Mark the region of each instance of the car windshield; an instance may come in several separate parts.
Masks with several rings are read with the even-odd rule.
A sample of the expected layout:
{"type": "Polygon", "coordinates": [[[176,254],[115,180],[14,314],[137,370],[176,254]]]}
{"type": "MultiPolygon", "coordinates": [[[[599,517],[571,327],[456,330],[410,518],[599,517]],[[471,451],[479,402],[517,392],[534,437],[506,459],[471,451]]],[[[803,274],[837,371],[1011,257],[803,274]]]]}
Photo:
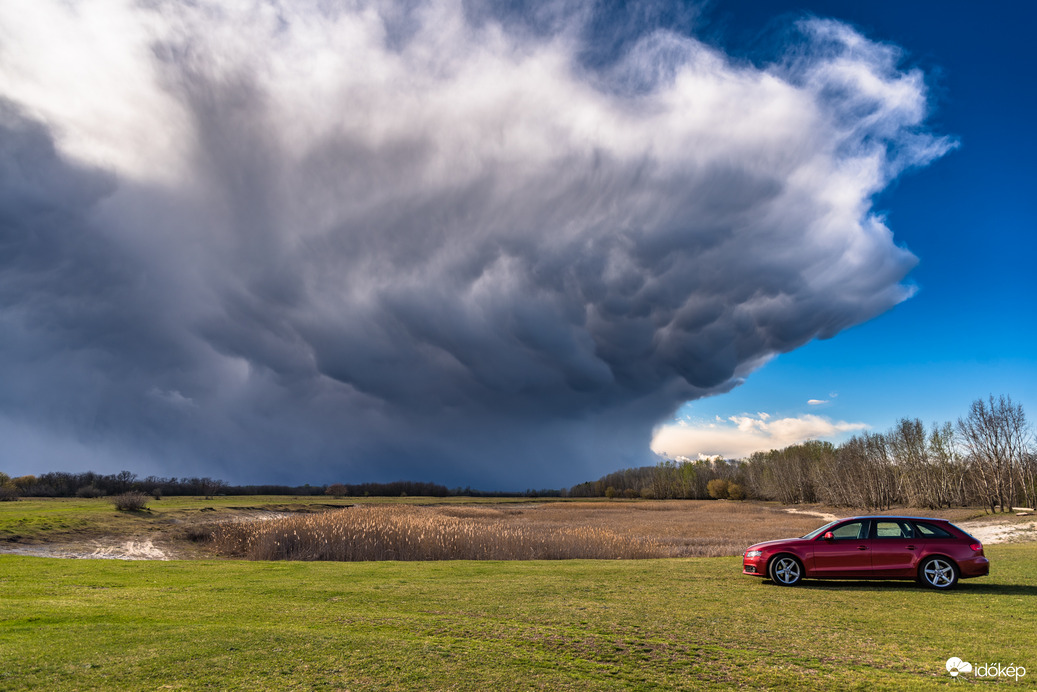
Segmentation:
{"type": "Polygon", "coordinates": [[[812,539],[825,532],[828,528],[833,526],[838,523],[839,519],[828,523],[817,529],[800,538],[807,539],[812,539]]]}

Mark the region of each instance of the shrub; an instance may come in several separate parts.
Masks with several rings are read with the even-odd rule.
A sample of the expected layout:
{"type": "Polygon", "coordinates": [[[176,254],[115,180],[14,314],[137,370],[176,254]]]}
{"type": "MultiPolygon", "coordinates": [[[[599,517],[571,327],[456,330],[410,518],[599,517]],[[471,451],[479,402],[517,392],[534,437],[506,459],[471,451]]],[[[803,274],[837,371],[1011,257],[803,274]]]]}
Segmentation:
{"type": "Polygon", "coordinates": [[[115,505],[116,509],[122,511],[141,511],[147,509],[147,504],[151,498],[147,494],[137,491],[130,491],[110,498],[111,502],[115,505]]]}
{"type": "Polygon", "coordinates": [[[729,484],[727,480],[717,478],[709,481],[707,485],[707,490],[710,496],[716,499],[725,499],[728,497],[729,489],[729,484]]]}
{"type": "Polygon", "coordinates": [[[79,488],[75,491],[75,496],[81,498],[96,498],[102,496],[104,493],[94,485],[90,484],[79,488]]]}
{"type": "Polygon", "coordinates": [[[746,492],[742,485],[735,483],[730,483],[727,490],[728,498],[732,500],[744,500],[746,497],[746,492]]]}
{"type": "Polygon", "coordinates": [[[213,536],[212,528],[205,526],[192,526],[185,528],[183,535],[184,538],[192,542],[203,542],[211,540],[213,536]]]}
{"type": "Polygon", "coordinates": [[[0,472],[0,501],[10,501],[17,500],[20,494],[18,488],[7,473],[0,472]]]}
{"type": "Polygon", "coordinates": [[[348,493],[348,489],[343,483],[335,483],[326,488],[325,494],[335,497],[345,497],[348,493]]]}
{"type": "Polygon", "coordinates": [[[614,499],[617,495],[617,490],[612,486],[608,486],[605,491],[605,497],[609,499],[614,499]]]}

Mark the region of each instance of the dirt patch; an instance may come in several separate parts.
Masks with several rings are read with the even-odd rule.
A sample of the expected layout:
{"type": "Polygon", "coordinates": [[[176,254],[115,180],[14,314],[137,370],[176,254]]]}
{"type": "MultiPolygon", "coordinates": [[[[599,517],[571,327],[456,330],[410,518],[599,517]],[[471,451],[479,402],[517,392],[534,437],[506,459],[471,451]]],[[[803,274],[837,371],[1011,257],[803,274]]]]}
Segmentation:
{"type": "Polygon", "coordinates": [[[167,549],[163,549],[155,545],[152,540],[134,541],[95,539],[88,541],[67,544],[51,543],[39,545],[24,545],[0,548],[0,553],[76,559],[162,560],[172,559],[167,549]]]}
{"type": "Polygon", "coordinates": [[[1037,521],[1019,523],[1015,522],[991,522],[984,519],[972,522],[962,522],[957,525],[985,544],[993,544],[1037,541],[1037,521]]]}
{"type": "Polygon", "coordinates": [[[140,520],[148,522],[146,526],[138,526],[123,534],[93,532],[59,535],[46,542],[35,540],[13,540],[0,542],[0,554],[8,554],[78,559],[159,560],[212,558],[213,554],[207,543],[213,527],[228,522],[254,522],[286,517],[294,513],[280,508],[273,510],[259,507],[231,508],[204,507],[188,512],[178,512],[152,517],[144,515],[140,520]]]}
{"type": "Polygon", "coordinates": [[[793,508],[789,508],[784,510],[791,514],[796,514],[817,517],[826,522],[832,522],[840,518],[836,515],[823,512],[804,510],[793,508]]]}

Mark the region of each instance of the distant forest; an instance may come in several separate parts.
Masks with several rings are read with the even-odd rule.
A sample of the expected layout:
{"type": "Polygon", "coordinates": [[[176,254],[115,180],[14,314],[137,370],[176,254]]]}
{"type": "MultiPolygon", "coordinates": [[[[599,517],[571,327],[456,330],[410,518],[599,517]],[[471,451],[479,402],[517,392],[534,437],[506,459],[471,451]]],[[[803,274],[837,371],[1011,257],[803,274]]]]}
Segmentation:
{"type": "Polygon", "coordinates": [[[382,496],[386,497],[415,496],[443,497],[454,496],[493,497],[513,497],[517,495],[540,496],[564,496],[565,490],[527,490],[523,492],[493,492],[477,490],[468,487],[450,489],[443,485],[429,482],[405,481],[374,483],[288,486],[272,484],[262,485],[231,485],[221,480],[209,478],[165,478],[153,476],[142,478],[126,470],[116,474],[100,474],[88,471],[83,473],[49,472],[36,476],[30,475],[12,478],[0,471],[0,500],[12,500],[21,497],[74,497],[89,498],[117,495],[132,491],[141,492],[160,498],[164,496],[207,496],[224,495],[233,496],[268,495],[305,496],[382,496]]]}
{"type": "Polygon", "coordinates": [[[903,418],[888,432],[857,435],[840,446],[817,440],[752,455],[745,459],[666,460],[657,465],[622,470],[566,489],[527,490],[521,493],[480,491],[468,487],[451,489],[435,483],[407,481],[377,483],[288,486],[282,485],[232,485],[210,478],[140,478],[128,471],[112,474],[54,472],[13,478],[0,472],[0,501],[22,497],[96,497],[139,491],[158,497],[165,495],[432,496],[499,497],[521,495],[532,497],[771,500],[787,504],[818,502],[838,506],[887,509],[897,504],[931,509],[956,506],[983,506],[992,511],[1008,511],[1014,506],[1037,507],[1037,442],[1021,407],[1006,396],[975,400],[964,418],[926,428],[920,420],[903,418]]]}
{"type": "Polygon", "coordinates": [[[901,419],[890,432],[859,434],[838,447],[828,442],[813,441],[766,452],[758,452],[743,460],[667,461],[656,466],[622,470],[569,489],[570,497],[712,498],[773,500],[786,504],[818,502],[838,506],[887,509],[897,504],[931,509],[956,506],[982,506],[994,511],[1009,511],[1012,506],[1037,507],[1037,453],[1033,432],[1026,422],[1024,409],[1006,396],[973,402],[967,415],[955,423],[933,424],[928,430],[919,419],[901,419]]]}

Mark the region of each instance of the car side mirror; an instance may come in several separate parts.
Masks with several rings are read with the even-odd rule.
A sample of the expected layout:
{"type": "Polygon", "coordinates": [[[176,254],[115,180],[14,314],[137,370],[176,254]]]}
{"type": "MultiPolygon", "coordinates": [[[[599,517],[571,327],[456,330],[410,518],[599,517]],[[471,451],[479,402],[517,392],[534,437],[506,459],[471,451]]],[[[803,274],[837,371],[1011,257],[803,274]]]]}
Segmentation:
{"type": "Polygon", "coordinates": [[[829,541],[834,540],[834,536],[832,532],[831,531],[824,533],[823,538],[824,540],[829,541]]]}

